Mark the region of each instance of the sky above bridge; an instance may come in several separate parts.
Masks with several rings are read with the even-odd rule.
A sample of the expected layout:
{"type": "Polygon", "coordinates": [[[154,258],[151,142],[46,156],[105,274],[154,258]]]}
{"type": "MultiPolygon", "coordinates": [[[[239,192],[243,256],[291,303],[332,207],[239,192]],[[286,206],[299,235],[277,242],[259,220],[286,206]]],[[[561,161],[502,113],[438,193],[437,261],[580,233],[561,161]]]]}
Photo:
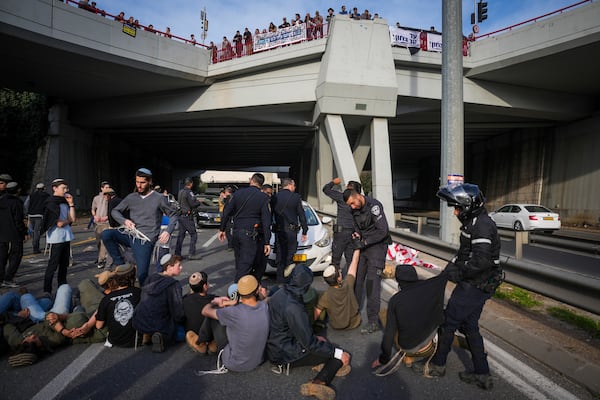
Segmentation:
{"type": "MultiPolygon", "coordinates": [[[[158,1],[136,0],[97,0],[97,7],[115,15],[124,10],[126,18],[132,16],[143,25],[153,24],[155,29],[162,31],[168,26],[173,34],[188,39],[193,32],[197,41],[201,42],[201,10],[205,7],[209,23],[205,44],[212,40],[219,45],[224,35],[231,39],[237,30],[243,31],[246,26],[252,33],[256,29],[268,28],[270,22],[280,25],[285,15],[290,22],[297,12],[303,17],[308,11],[313,16],[317,9],[324,17],[329,7],[334,8],[336,15],[343,4],[350,10],[356,6],[361,13],[367,8],[371,14],[377,13],[392,25],[399,21],[402,26],[427,29],[434,25],[437,31],[442,31],[442,0],[378,0],[346,2],[342,1],[302,0],[253,0],[178,0],[158,1]]],[[[578,0],[488,0],[488,19],[479,25],[481,34],[491,32],[550,12],[578,2],[578,0]]],[[[476,0],[463,0],[463,33],[467,35],[471,33],[470,14],[474,12],[476,0]]]]}

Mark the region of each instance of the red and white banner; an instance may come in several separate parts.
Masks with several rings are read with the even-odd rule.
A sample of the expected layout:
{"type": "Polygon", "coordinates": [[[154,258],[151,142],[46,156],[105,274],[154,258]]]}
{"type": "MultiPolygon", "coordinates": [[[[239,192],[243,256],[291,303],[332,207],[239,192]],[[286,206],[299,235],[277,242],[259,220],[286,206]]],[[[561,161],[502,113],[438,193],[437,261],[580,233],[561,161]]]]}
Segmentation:
{"type": "Polygon", "coordinates": [[[402,245],[398,243],[394,243],[388,246],[387,255],[386,260],[394,261],[398,264],[418,266],[430,269],[440,270],[440,268],[433,264],[427,263],[418,258],[419,251],[402,245]]]}

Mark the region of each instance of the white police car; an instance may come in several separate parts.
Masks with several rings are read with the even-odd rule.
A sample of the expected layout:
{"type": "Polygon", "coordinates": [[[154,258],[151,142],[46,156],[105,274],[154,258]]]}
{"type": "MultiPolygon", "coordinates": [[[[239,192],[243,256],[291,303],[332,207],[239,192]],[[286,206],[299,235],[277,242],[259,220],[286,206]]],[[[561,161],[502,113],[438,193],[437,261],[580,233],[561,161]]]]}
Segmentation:
{"type": "MultiPolygon", "coordinates": [[[[294,262],[304,263],[314,272],[322,272],[331,262],[332,237],[327,226],[323,225],[329,223],[333,220],[326,215],[321,221],[316,212],[307,202],[303,201],[302,203],[308,226],[307,239],[305,242],[301,242],[302,231],[298,232],[298,247],[296,252],[293,257],[294,262]]],[[[275,244],[275,235],[272,233],[270,241],[272,252],[269,254],[267,271],[272,270],[276,268],[275,264],[276,256],[274,242],[275,244]]]]}

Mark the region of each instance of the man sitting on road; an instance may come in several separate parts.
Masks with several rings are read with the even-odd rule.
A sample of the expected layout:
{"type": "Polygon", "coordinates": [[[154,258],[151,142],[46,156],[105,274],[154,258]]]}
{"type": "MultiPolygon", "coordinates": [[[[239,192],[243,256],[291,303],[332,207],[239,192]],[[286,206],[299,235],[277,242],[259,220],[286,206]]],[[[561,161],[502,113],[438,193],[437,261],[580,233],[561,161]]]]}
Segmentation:
{"type": "Polygon", "coordinates": [[[323,273],[323,277],[325,281],[329,286],[326,290],[320,297],[314,311],[315,316],[315,320],[323,319],[321,313],[326,312],[328,321],[330,326],[335,329],[354,329],[361,325],[361,318],[356,298],[354,292],[354,287],[357,267],[360,256],[360,250],[354,250],[352,261],[349,267],[346,279],[342,281],[341,272],[336,266],[331,265],[326,268],[323,273]]]}

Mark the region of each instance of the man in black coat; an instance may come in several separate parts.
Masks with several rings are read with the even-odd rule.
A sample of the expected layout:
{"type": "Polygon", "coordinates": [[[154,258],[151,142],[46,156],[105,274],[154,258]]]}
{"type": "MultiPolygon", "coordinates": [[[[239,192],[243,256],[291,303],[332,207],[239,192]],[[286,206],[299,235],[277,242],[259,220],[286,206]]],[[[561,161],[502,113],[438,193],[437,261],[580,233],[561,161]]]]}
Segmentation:
{"type": "Polygon", "coordinates": [[[14,277],[20,264],[23,254],[23,241],[27,239],[27,229],[24,223],[23,203],[17,195],[18,184],[15,182],[10,182],[6,184],[6,190],[0,194],[0,284],[4,287],[16,288],[20,286],[14,281],[14,277]],[[8,262],[8,268],[5,267],[8,262]]]}
{"type": "Polygon", "coordinates": [[[275,222],[276,248],[277,282],[282,284],[284,281],[283,273],[285,268],[292,263],[294,254],[297,250],[298,244],[297,236],[300,229],[302,228],[301,241],[305,242],[307,238],[308,227],[302,204],[302,200],[299,194],[295,193],[296,184],[294,180],[290,178],[282,178],[282,185],[283,189],[273,196],[271,200],[271,209],[274,215],[275,222]]]}

